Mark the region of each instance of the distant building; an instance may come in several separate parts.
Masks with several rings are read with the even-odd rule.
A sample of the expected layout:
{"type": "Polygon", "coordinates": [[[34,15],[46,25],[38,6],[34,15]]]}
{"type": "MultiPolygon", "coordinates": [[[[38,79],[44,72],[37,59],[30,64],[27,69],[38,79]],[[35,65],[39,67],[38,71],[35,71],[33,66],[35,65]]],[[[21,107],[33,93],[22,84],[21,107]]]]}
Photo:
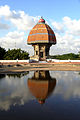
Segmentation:
{"type": "Polygon", "coordinates": [[[43,61],[41,60],[47,60],[45,59],[49,58],[49,50],[52,44],[55,45],[56,43],[56,39],[55,35],[53,31],[50,27],[50,26],[46,24],[44,19],[41,17],[41,18],[38,22],[33,28],[30,32],[27,40],[27,43],[32,45],[34,48],[34,56],[31,57],[31,59],[35,59],[39,60],[43,61]]]}

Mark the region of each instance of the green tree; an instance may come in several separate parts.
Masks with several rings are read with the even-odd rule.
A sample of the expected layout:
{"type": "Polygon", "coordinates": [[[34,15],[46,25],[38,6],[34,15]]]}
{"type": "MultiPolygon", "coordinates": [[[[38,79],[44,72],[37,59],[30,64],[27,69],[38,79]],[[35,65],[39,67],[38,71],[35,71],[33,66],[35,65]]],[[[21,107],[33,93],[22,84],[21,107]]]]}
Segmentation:
{"type": "Polygon", "coordinates": [[[79,55],[78,54],[70,53],[68,54],[59,55],[51,56],[52,59],[55,59],[66,60],[70,59],[71,60],[78,60],[79,59],[79,55]]]}
{"type": "Polygon", "coordinates": [[[80,51],[78,53],[79,55],[79,59],[80,57],[80,51]]]}
{"type": "Polygon", "coordinates": [[[6,50],[4,48],[0,47],[0,60],[3,60],[4,58],[5,53],[6,55],[6,50]]]}
{"type": "Polygon", "coordinates": [[[29,55],[26,51],[19,49],[14,49],[10,50],[10,48],[6,53],[4,57],[4,59],[9,60],[14,60],[18,59],[21,60],[25,59],[29,59],[29,55]]]}

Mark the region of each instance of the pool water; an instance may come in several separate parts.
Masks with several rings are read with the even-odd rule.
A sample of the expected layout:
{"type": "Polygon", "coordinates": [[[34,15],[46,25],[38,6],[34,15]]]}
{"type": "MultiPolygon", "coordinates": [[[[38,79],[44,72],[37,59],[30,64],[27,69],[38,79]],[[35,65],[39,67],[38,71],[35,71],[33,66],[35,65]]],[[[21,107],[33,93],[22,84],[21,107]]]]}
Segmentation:
{"type": "Polygon", "coordinates": [[[27,72],[20,74],[0,74],[0,120],[19,120],[17,119],[26,120],[60,120],[58,119],[65,120],[80,120],[80,72],[78,71],[29,71],[31,72],[27,72]]]}

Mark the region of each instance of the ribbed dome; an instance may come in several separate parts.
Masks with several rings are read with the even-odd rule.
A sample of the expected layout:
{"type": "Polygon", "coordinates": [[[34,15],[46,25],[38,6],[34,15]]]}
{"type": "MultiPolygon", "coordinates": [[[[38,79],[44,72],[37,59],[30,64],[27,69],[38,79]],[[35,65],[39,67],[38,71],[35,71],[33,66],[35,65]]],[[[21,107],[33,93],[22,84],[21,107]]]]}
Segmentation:
{"type": "Polygon", "coordinates": [[[56,44],[56,39],[55,35],[53,31],[49,26],[49,25],[46,24],[44,19],[42,17],[39,21],[33,28],[30,32],[28,38],[27,43],[29,44],[42,43],[47,43],[56,44]]]}

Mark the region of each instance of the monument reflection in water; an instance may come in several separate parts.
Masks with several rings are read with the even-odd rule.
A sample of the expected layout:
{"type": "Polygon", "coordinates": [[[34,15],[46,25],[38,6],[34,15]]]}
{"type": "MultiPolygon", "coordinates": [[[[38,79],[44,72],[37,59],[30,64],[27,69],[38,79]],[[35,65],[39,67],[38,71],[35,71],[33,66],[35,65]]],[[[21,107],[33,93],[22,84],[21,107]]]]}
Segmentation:
{"type": "Polygon", "coordinates": [[[60,120],[58,119],[65,120],[80,120],[80,75],[78,71],[29,71],[29,75],[28,73],[14,74],[0,74],[0,120],[15,120],[19,119],[30,120],[54,120],[60,120]],[[45,103],[43,106],[39,104],[38,103],[38,102],[42,104],[45,103]],[[48,96],[52,95],[51,96],[51,97],[48,96]],[[50,97],[49,98],[49,99],[46,98],[50,97]],[[34,98],[35,96],[35,100],[34,98]]]}
{"type": "Polygon", "coordinates": [[[49,71],[36,71],[35,70],[34,75],[32,78],[28,78],[28,85],[29,89],[33,96],[35,96],[39,103],[41,104],[45,103],[46,98],[48,98],[50,96],[54,89],[56,85],[56,79],[55,78],[51,78],[50,73],[49,75],[49,71]]]}

